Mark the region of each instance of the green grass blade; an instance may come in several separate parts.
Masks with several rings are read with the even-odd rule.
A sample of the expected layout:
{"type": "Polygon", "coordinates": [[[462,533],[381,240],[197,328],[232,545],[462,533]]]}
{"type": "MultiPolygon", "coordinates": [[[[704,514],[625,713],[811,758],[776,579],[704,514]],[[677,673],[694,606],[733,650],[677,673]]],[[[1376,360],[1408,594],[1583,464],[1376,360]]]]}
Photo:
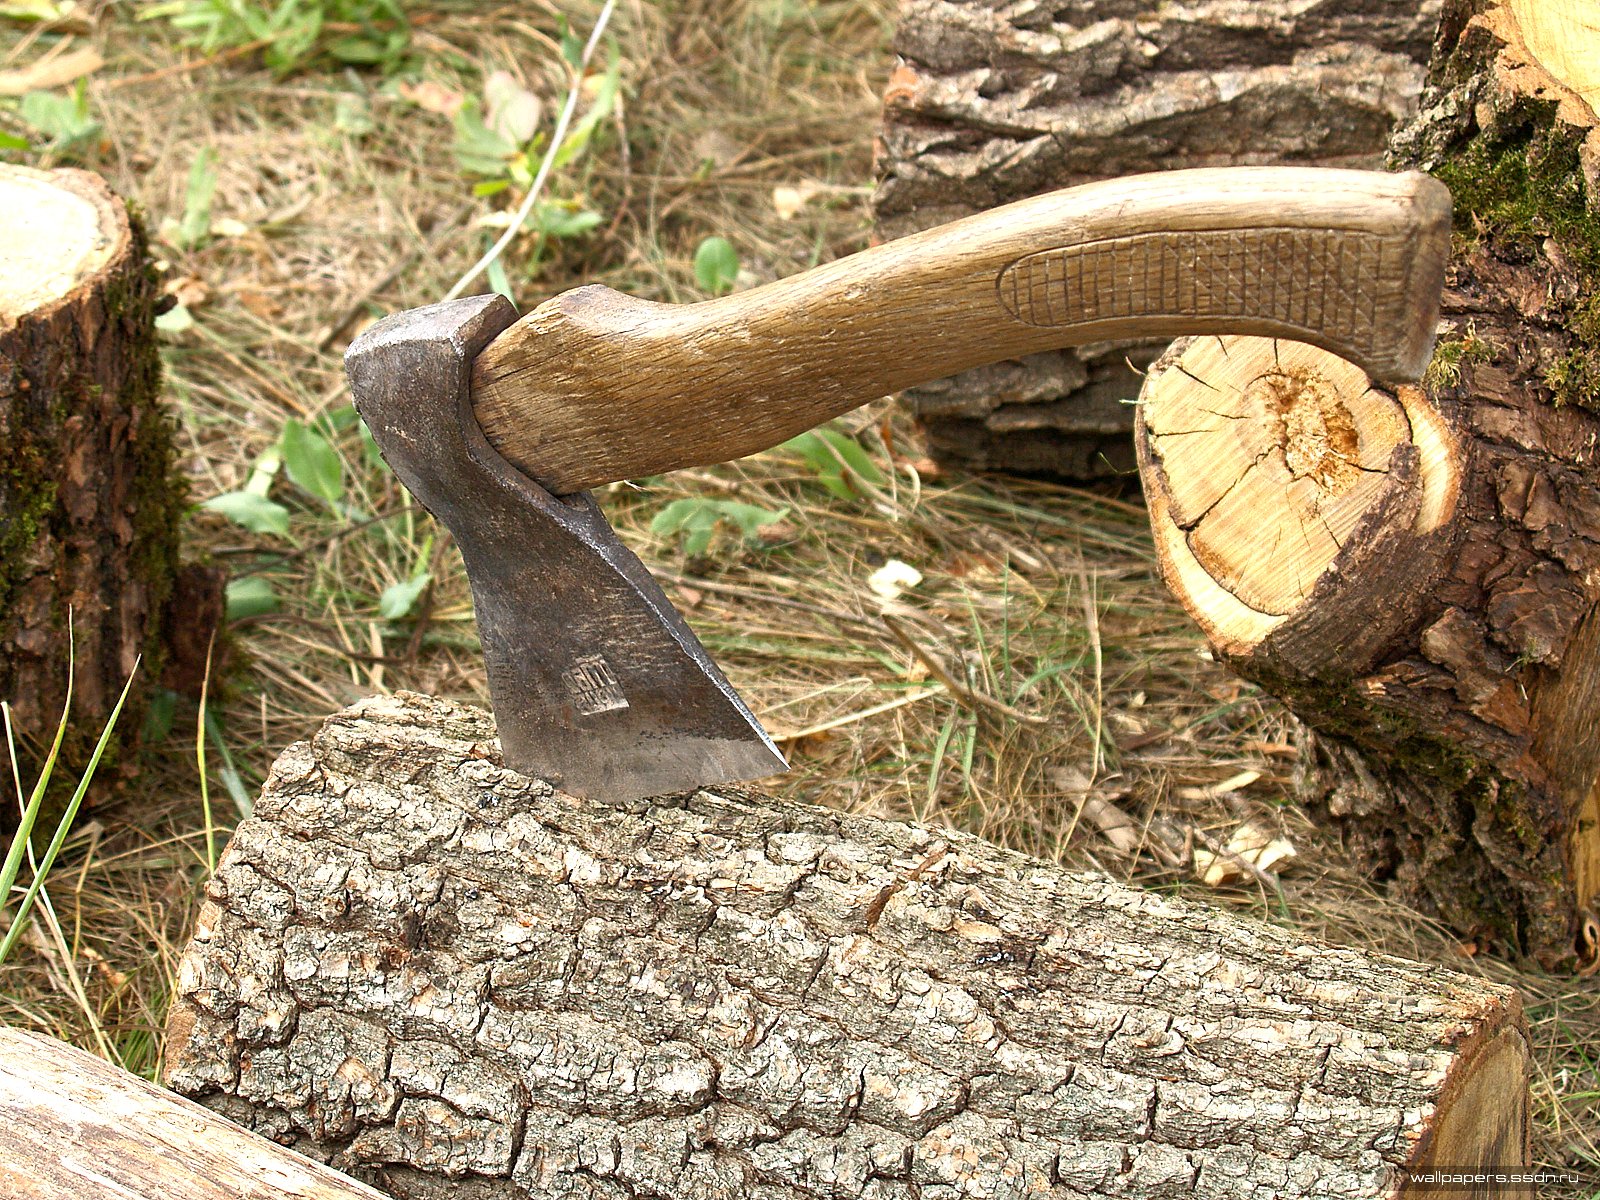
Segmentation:
{"type": "MultiPolygon", "coordinates": [[[[26,919],[42,887],[69,832],[103,754],[110,741],[118,718],[131,689],[140,662],[136,660],[134,667],[109,717],[81,778],[59,822],[51,842],[19,906],[4,940],[0,945],[0,965],[5,962],[25,926],[26,919]]],[[[54,749],[60,748],[60,733],[54,749]]],[[[20,838],[18,845],[26,843],[20,838]]]]}

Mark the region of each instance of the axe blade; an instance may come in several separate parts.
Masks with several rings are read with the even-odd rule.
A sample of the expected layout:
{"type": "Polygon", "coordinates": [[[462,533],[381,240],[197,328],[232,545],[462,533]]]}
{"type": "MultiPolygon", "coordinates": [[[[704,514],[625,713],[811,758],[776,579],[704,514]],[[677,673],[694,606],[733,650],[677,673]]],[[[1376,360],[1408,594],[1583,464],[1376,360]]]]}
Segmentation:
{"type": "Polygon", "coordinates": [[[558,499],[505,461],[482,435],[470,403],[470,370],[477,353],[518,318],[512,305],[500,296],[479,296],[393,314],[362,334],[347,351],[346,368],[356,406],[400,481],[451,531],[463,555],[475,606],[491,695],[506,764],[580,796],[619,801],[776,774],[788,769],[783,757],[642,564],[620,541],[588,493],[558,499]]]}

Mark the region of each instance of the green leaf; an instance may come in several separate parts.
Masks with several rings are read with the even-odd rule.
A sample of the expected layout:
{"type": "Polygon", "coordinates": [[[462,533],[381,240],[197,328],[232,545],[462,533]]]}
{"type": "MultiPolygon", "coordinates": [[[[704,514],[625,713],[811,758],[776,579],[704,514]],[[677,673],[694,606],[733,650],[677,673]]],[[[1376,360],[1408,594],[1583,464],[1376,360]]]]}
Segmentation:
{"type": "Polygon", "coordinates": [[[432,580],[431,573],[423,571],[402,582],[396,583],[385,588],[379,599],[379,613],[386,620],[398,620],[410,614],[413,608],[432,580]]]}
{"type": "Polygon", "coordinates": [[[24,123],[51,139],[52,148],[64,149],[99,136],[101,124],[90,116],[85,82],[81,80],[69,95],[43,91],[29,92],[22,97],[17,113],[24,123]]]}
{"type": "Polygon", "coordinates": [[[203,502],[200,507],[220,514],[251,532],[288,535],[288,509],[264,496],[245,490],[217,495],[203,502]]]}
{"type": "Polygon", "coordinates": [[[0,130],[0,151],[18,151],[27,152],[31,147],[29,141],[25,138],[0,130]]]}
{"type": "Polygon", "coordinates": [[[515,300],[504,263],[502,258],[496,258],[489,263],[485,271],[486,277],[491,290],[514,302],[515,300]]]}
{"type": "Polygon", "coordinates": [[[651,521],[651,532],[664,536],[682,535],[684,553],[690,557],[701,555],[709,548],[720,523],[725,521],[734,526],[743,542],[751,540],[759,529],[783,519],[789,512],[788,508],[774,511],[735,501],[702,497],[687,497],[670,502],[651,521]]]}
{"type": "Polygon", "coordinates": [[[72,6],[67,3],[60,3],[55,0],[8,0],[0,5],[0,19],[20,23],[43,22],[52,22],[62,20],[72,6]]]}
{"type": "Polygon", "coordinates": [[[841,499],[851,499],[859,492],[849,481],[852,475],[871,485],[883,485],[885,477],[856,440],[834,429],[823,428],[804,433],[784,443],[781,447],[800,454],[816,473],[818,481],[829,492],[841,499]]]}
{"type": "Polygon", "coordinates": [[[183,249],[196,249],[209,238],[211,220],[211,208],[217,182],[216,164],[217,152],[214,146],[207,145],[200,148],[191,164],[187,181],[184,212],[177,234],[179,247],[183,249]]]}
{"type": "Polygon", "coordinates": [[[353,93],[342,93],[335,102],[334,125],[337,130],[355,138],[360,138],[372,132],[376,127],[369,104],[364,96],[353,93]]]}
{"type": "Polygon", "coordinates": [[[171,689],[158,689],[150,698],[140,736],[142,742],[149,744],[165,741],[171,732],[176,714],[177,692],[171,689]]]}
{"type": "Polygon", "coordinates": [[[518,83],[508,71],[500,70],[490,74],[484,85],[484,120],[486,127],[513,146],[520,147],[532,139],[538,128],[543,107],[538,97],[518,83]]]}
{"type": "Polygon", "coordinates": [[[507,141],[484,123],[481,103],[476,98],[470,97],[464,101],[454,120],[455,135],[454,150],[459,168],[466,174],[494,178],[504,174],[509,161],[519,153],[519,148],[507,141]]]}
{"type": "Polygon", "coordinates": [[[252,467],[250,476],[242,490],[262,497],[266,497],[282,465],[281,447],[276,444],[270,446],[259,455],[252,467]]]}
{"type": "Polygon", "coordinates": [[[613,111],[621,80],[621,59],[620,48],[614,39],[608,39],[610,60],[606,73],[602,78],[594,97],[584,114],[575,124],[552,157],[552,169],[559,169],[581,155],[588,146],[600,124],[613,111]]]}
{"type": "Polygon", "coordinates": [[[335,434],[343,433],[359,424],[360,420],[358,412],[353,404],[347,403],[325,411],[319,418],[319,423],[329,432],[335,434]]]}
{"type": "Polygon", "coordinates": [[[603,219],[600,214],[589,210],[576,209],[575,203],[552,201],[537,204],[531,215],[532,225],[540,232],[549,237],[566,238],[580,235],[598,226],[603,219]]]}
{"type": "Polygon", "coordinates": [[[326,502],[336,511],[344,493],[343,464],[339,454],[324,436],[292,417],[286,422],[280,444],[284,467],[292,481],[299,487],[326,502]]]}
{"type": "Polygon", "coordinates": [[[739,260],[737,252],[728,240],[719,236],[706,237],[699,245],[694,255],[694,272],[697,283],[705,291],[714,296],[723,294],[731,290],[737,278],[739,267],[739,260]]]}
{"type": "Polygon", "coordinates": [[[581,69],[584,39],[572,30],[564,14],[558,18],[558,29],[560,49],[563,59],[574,69],[581,69]]]}
{"type": "Polygon", "coordinates": [[[227,581],[226,590],[226,617],[230,622],[274,612],[280,607],[280,601],[270,581],[261,576],[248,576],[227,581]]]}

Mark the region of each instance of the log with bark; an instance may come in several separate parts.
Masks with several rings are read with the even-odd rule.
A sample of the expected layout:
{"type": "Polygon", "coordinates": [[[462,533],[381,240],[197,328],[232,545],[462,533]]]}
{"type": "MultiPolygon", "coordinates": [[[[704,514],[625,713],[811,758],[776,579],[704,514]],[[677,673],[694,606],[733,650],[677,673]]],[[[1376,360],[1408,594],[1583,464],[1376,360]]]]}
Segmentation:
{"type": "Polygon", "coordinates": [[[0,1028],[0,1194],[11,1200],[286,1200],[385,1200],[376,1191],[305,1157],[241,1129],[214,1112],[155,1086],[79,1049],[43,1036],[0,1028]]]}
{"type": "Polygon", "coordinates": [[[1532,955],[1547,966],[1593,970],[1600,956],[1600,481],[1594,469],[1600,432],[1600,138],[1594,107],[1600,31],[1579,21],[1579,5],[1517,1],[1448,7],[1420,116],[1396,137],[1395,165],[1427,168],[1453,188],[1457,234],[1440,344],[1422,389],[1376,390],[1357,369],[1318,350],[1256,339],[1199,339],[1175,346],[1148,377],[1140,410],[1142,467],[1163,574],[1224,658],[1283,699],[1315,732],[1307,764],[1312,797],[1368,870],[1472,939],[1532,955]]]}
{"type": "Polygon", "coordinates": [[[726,788],[615,806],[571,797],[503,768],[488,714],[406,695],[363,701],[284,754],[224,856],[182,967],[166,1048],[167,1083],[242,1123],[405,1197],[915,1197],[1396,1196],[1410,1193],[1408,1167],[1525,1164],[1528,1152],[1527,1037],[1516,993],[1448,970],[1307,942],[1285,931],[1064,870],[962,834],[864,818],[726,788]]]}
{"type": "MultiPolygon", "coordinates": [[[[77,170],[44,171],[0,164],[0,467],[0,698],[9,701],[24,751],[50,743],[67,693],[70,624],[74,662],[73,719],[63,761],[80,766],[141,654],[143,680],[153,680],[162,669],[161,619],[175,579],[183,490],[173,469],[172,431],[159,401],[160,366],[153,322],[158,293],[139,230],[99,177],[77,170]]],[[[140,688],[122,714],[120,730],[138,731],[145,689],[140,688]]]]}
{"type": "MultiPolygon", "coordinates": [[[[1120,0],[1000,4],[993,0],[902,0],[895,49],[900,59],[886,92],[874,207],[878,236],[891,238],[1040,192],[1114,176],[1182,167],[1267,163],[1378,167],[1390,129],[1414,110],[1442,0],[1188,0],[1157,5],[1120,0]]],[[[907,392],[908,404],[926,428],[934,457],[949,464],[1087,479],[1133,471],[1132,406],[1143,370],[1160,346],[1125,342],[1046,353],[987,367],[907,392]]]]}

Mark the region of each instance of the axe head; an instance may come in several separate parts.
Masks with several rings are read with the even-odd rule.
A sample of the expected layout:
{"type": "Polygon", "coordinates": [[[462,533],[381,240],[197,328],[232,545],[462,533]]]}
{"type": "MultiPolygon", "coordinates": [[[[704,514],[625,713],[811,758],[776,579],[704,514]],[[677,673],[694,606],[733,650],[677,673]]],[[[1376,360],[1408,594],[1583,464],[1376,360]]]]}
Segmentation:
{"type": "Polygon", "coordinates": [[[780,753],[639,560],[621,543],[588,493],[558,499],[504,460],[481,433],[470,402],[470,370],[476,354],[517,319],[513,306],[500,296],[479,296],[394,314],[361,335],[346,353],[346,367],[355,404],[399,480],[453,533],[466,565],[506,765],[585,797],[622,800],[687,790],[713,783],[765,777],[788,769],[780,753]]]}

